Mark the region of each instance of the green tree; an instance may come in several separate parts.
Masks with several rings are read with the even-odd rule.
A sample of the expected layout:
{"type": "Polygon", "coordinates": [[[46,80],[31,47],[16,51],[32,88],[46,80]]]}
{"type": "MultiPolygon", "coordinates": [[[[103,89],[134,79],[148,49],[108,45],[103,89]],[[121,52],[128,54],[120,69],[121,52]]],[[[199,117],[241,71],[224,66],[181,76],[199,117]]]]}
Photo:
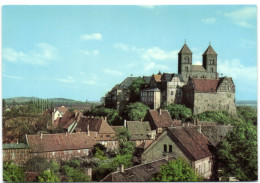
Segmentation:
{"type": "Polygon", "coordinates": [[[182,182],[191,181],[195,182],[198,181],[202,181],[202,178],[196,174],[189,164],[184,160],[182,158],[178,158],[177,160],[170,161],[166,164],[161,166],[161,168],[159,172],[153,179],[153,181],[164,182],[182,182]]]}
{"type": "Polygon", "coordinates": [[[185,120],[190,118],[192,116],[192,112],[191,109],[186,107],[186,106],[179,104],[171,104],[167,106],[166,106],[162,109],[167,110],[168,110],[170,114],[173,119],[185,120]]]}
{"type": "Polygon", "coordinates": [[[48,171],[50,170],[46,170],[42,172],[38,177],[39,182],[60,182],[60,181],[59,177],[55,175],[54,171],[52,170],[48,171]]]}
{"type": "Polygon", "coordinates": [[[133,103],[134,102],[140,101],[140,94],[141,90],[145,88],[145,84],[146,84],[144,80],[142,79],[144,78],[138,77],[137,79],[133,80],[130,86],[129,85],[130,94],[129,98],[129,102],[133,103]]]}
{"type": "Polygon", "coordinates": [[[130,154],[134,154],[133,153],[135,146],[134,142],[130,141],[129,141],[131,136],[130,133],[127,128],[120,128],[116,130],[116,133],[115,138],[118,142],[119,143],[119,147],[118,150],[120,155],[130,154]]]}
{"type": "Polygon", "coordinates": [[[3,165],[3,180],[9,182],[24,182],[25,180],[25,175],[24,170],[20,167],[19,167],[13,163],[11,162],[4,162],[3,165]]]}
{"type": "Polygon", "coordinates": [[[246,122],[251,123],[253,123],[255,126],[257,123],[257,109],[252,107],[246,106],[238,106],[237,109],[237,113],[239,118],[246,122]]]}
{"type": "Polygon", "coordinates": [[[67,165],[63,165],[65,166],[62,166],[63,171],[66,175],[68,183],[69,182],[89,182],[90,180],[89,176],[85,175],[85,173],[79,169],[76,169],[67,165]]]}
{"type": "Polygon", "coordinates": [[[95,152],[94,157],[99,159],[102,160],[107,159],[107,157],[105,155],[104,151],[100,150],[99,147],[95,147],[95,152]]]}
{"type": "Polygon", "coordinates": [[[42,157],[36,156],[31,158],[26,162],[25,167],[26,171],[35,172],[42,172],[50,167],[50,165],[48,161],[44,158],[42,157]]]}
{"type": "Polygon", "coordinates": [[[128,105],[127,105],[124,111],[124,116],[129,120],[135,121],[139,121],[144,118],[146,114],[149,109],[149,107],[144,104],[140,102],[134,102],[136,103],[132,103],[128,105]]]}
{"type": "Polygon", "coordinates": [[[244,122],[239,122],[235,127],[232,132],[228,133],[225,140],[219,145],[218,150],[218,161],[222,164],[223,172],[220,176],[227,177],[235,177],[241,181],[248,181],[257,180],[258,175],[257,172],[257,128],[253,124],[244,122]]]}
{"type": "Polygon", "coordinates": [[[50,163],[50,169],[54,171],[54,172],[58,172],[60,168],[59,164],[54,160],[51,160],[50,163]]]}

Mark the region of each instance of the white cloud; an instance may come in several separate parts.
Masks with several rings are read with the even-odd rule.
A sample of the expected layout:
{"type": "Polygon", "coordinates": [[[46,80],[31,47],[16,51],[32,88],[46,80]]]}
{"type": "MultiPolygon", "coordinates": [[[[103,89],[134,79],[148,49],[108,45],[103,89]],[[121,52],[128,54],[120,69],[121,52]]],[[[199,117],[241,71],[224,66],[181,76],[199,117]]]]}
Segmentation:
{"type": "Polygon", "coordinates": [[[57,48],[46,43],[40,43],[35,45],[35,48],[27,53],[26,53],[19,51],[14,50],[16,49],[10,48],[4,48],[2,53],[3,55],[3,60],[10,61],[8,62],[18,63],[18,62],[30,64],[39,65],[45,65],[52,61],[58,60],[59,59],[58,52],[57,48]]]}
{"type": "Polygon", "coordinates": [[[221,78],[221,74],[223,74],[225,76],[231,77],[235,80],[239,81],[240,82],[249,82],[247,83],[255,82],[256,84],[257,80],[257,66],[246,66],[241,63],[239,59],[234,59],[232,60],[227,60],[223,61],[219,60],[218,63],[218,71],[221,78]]]}
{"type": "Polygon", "coordinates": [[[119,75],[117,76],[123,75],[123,73],[115,70],[105,69],[103,69],[103,72],[107,74],[114,75],[119,75]]]}
{"type": "Polygon", "coordinates": [[[99,55],[99,51],[97,50],[90,51],[84,50],[79,50],[78,52],[88,56],[94,55],[92,56],[98,56],[99,55]]]}
{"type": "Polygon", "coordinates": [[[68,78],[56,78],[55,80],[62,82],[69,83],[75,82],[74,78],[70,76],[66,77],[68,78]]]}
{"type": "Polygon", "coordinates": [[[203,22],[207,24],[212,24],[216,22],[216,19],[213,17],[209,18],[202,19],[202,23],[203,22]]]}
{"type": "Polygon", "coordinates": [[[168,52],[161,49],[157,47],[152,47],[154,48],[150,48],[146,50],[142,53],[141,57],[146,60],[153,60],[151,59],[158,60],[175,59],[177,59],[178,53],[179,50],[170,51],[168,52]]]}
{"type": "Polygon", "coordinates": [[[253,27],[248,21],[254,18],[256,18],[256,7],[248,7],[238,10],[232,12],[226,13],[224,15],[232,20],[234,24],[238,25],[242,27],[249,27],[247,28],[253,27]]]}
{"type": "Polygon", "coordinates": [[[91,34],[85,34],[81,36],[81,39],[84,40],[88,41],[89,40],[102,40],[102,35],[99,33],[95,33],[91,34]]]}
{"type": "Polygon", "coordinates": [[[125,51],[129,51],[129,46],[125,44],[121,43],[117,43],[113,45],[114,47],[114,48],[125,51]]]}
{"type": "Polygon", "coordinates": [[[151,62],[149,63],[145,63],[144,66],[144,71],[147,72],[153,70],[157,72],[157,71],[161,70],[165,70],[169,69],[169,67],[165,65],[157,64],[155,62],[151,62]]]}
{"type": "Polygon", "coordinates": [[[21,80],[25,78],[19,76],[15,76],[3,74],[3,76],[7,78],[21,80]]]}

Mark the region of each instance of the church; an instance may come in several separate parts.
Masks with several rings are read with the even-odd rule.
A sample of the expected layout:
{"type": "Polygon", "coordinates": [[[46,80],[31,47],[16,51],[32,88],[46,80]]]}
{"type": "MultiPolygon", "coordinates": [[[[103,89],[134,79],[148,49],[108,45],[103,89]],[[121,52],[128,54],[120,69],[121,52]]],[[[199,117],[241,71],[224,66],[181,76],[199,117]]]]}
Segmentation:
{"type": "Polygon", "coordinates": [[[183,104],[192,109],[193,114],[197,114],[206,111],[227,111],[231,116],[236,116],[235,95],[235,86],[231,77],[221,77],[220,79],[217,70],[217,54],[210,44],[202,56],[202,65],[192,65],[192,53],[187,44],[185,42],[178,54],[178,74],[172,73],[160,73],[153,75],[147,88],[141,91],[140,97],[142,102],[151,108],[156,109],[160,108],[164,104],[168,105],[172,103],[183,104]]]}

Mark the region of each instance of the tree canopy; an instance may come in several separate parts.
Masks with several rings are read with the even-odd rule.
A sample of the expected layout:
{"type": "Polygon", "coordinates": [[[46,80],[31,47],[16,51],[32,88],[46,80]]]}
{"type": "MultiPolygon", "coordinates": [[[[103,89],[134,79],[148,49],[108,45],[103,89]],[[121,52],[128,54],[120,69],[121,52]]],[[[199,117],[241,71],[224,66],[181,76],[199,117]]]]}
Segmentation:
{"type": "Polygon", "coordinates": [[[191,117],[192,116],[192,112],[191,109],[186,107],[186,106],[179,104],[171,104],[162,108],[165,110],[169,110],[168,111],[173,119],[184,120],[185,120],[191,117]]]}
{"type": "Polygon", "coordinates": [[[60,180],[58,176],[56,176],[53,170],[47,171],[49,170],[46,170],[42,172],[38,177],[38,181],[41,182],[60,182],[60,180]]]}
{"type": "Polygon", "coordinates": [[[11,162],[4,162],[3,165],[3,180],[9,182],[24,182],[25,180],[25,175],[24,170],[20,167],[11,162]]]}
{"type": "Polygon", "coordinates": [[[248,181],[257,180],[257,130],[255,126],[251,123],[241,122],[235,126],[232,132],[227,135],[225,140],[219,145],[218,150],[218,154],[219,162],[221,162],[223,170],[223,174],[220,176],[229,177],[235,177],[241,181],[248,181]]]}
{"type": "Polygon", "coordinates": [[[182,182],[191,181],[195,182],[198,181],[202,181],[202,178],[197,175],[196,174],[189,164],[183,159],[182,158],[178,158],[177,160],[170,161],[166,164],[161,166],[161,168],[159,172],[153,179],[153,181],[164,182],[182,182]]]}
{"type": "Polygon", "coordinates": [[[140,102],[134,102],[136,103],[131,103],[128,105],[126,107],[124,111],[124,115],[126,118],[127,119],[133,121],[139,121],[144,118],[146,114],[149,109],[149,107],[144,104],[140,102]]]}
{"type": "Polygon", "coordinates": [[[129,102],[135,102],[140,101],[140,93],[142,89],[144,89],[146,83],[145,82],[143,78],[139,77],[137,79],[133,80],[130,86],[129,85],[130,94],[129,98],[129,102]]]}

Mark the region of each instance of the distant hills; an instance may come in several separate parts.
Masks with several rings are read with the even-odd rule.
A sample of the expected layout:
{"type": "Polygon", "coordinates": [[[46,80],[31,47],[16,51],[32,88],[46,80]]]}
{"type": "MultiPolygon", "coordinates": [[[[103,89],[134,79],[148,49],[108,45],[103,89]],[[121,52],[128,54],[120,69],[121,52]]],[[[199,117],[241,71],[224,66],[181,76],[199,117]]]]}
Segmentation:
{"type": "Polygon", "coordinates": [[[237,102],[236,100],[236,105],[239,106],[250,106],[257,107],[257,100],[238,100],[237,102]]]}

